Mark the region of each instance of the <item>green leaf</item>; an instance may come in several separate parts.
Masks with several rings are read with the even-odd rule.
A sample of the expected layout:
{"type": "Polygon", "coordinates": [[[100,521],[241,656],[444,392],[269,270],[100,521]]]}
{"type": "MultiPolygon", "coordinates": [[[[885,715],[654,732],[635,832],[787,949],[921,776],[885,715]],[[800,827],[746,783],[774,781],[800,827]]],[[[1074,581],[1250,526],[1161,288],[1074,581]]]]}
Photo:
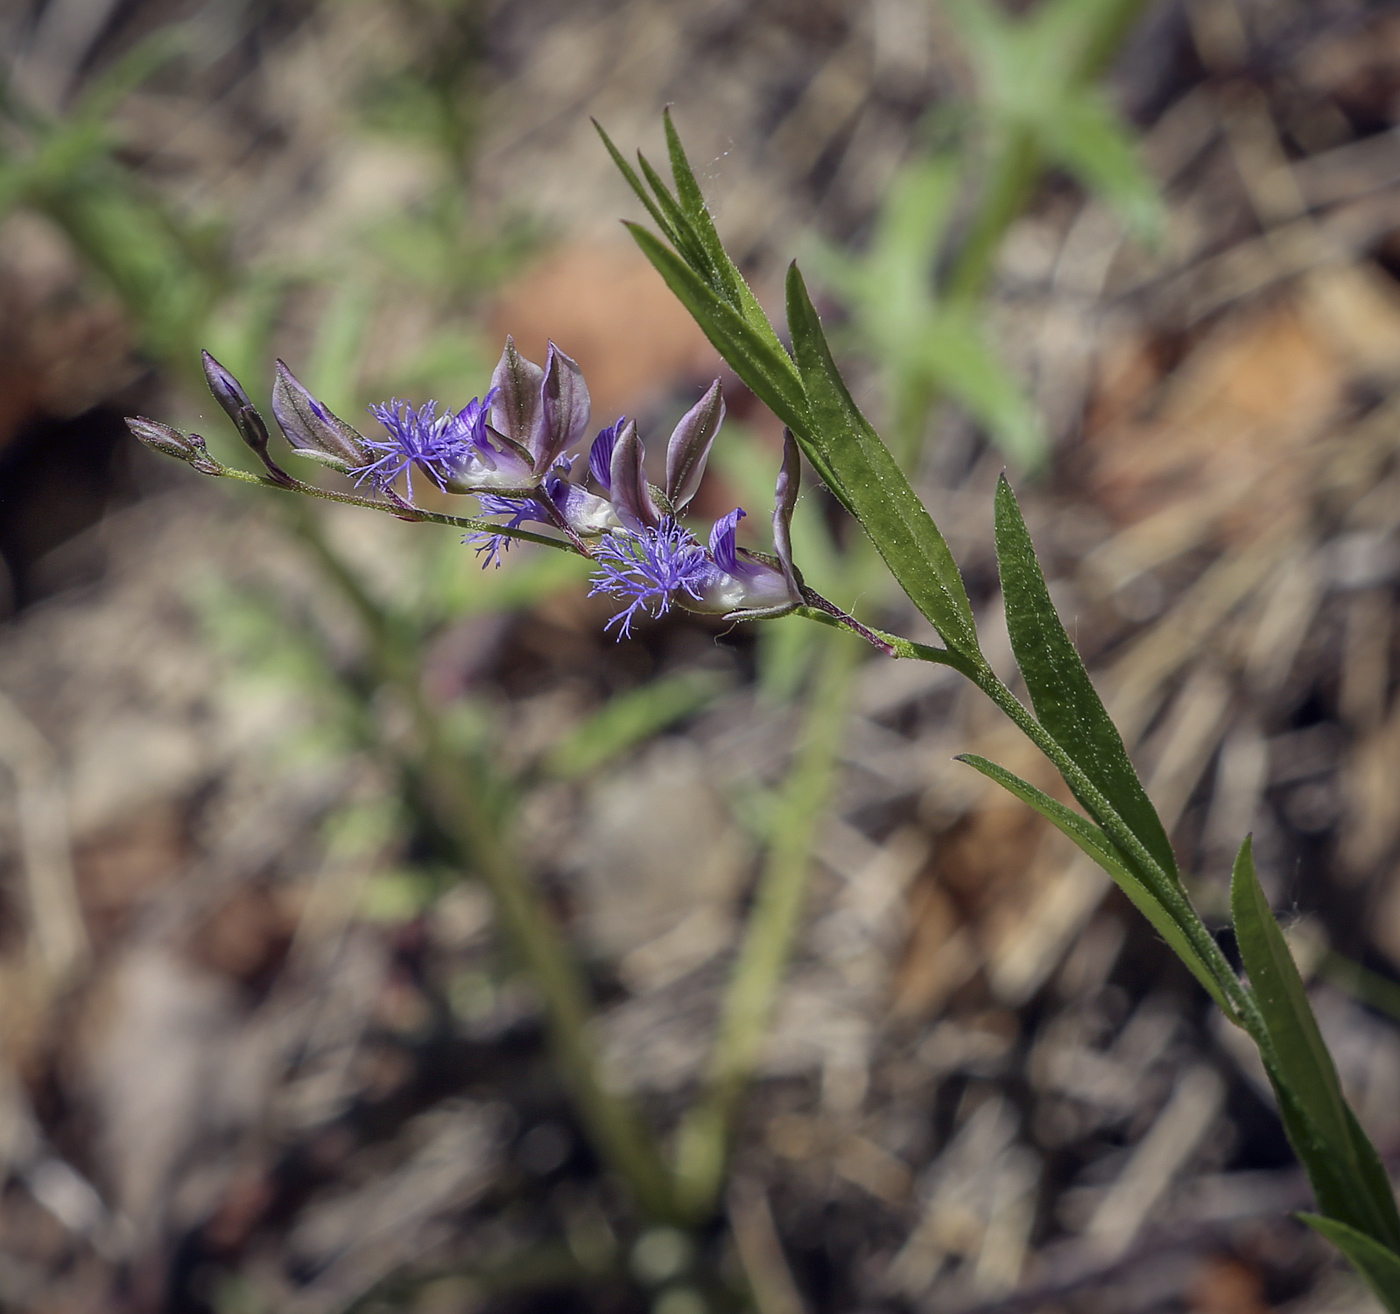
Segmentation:
{"type": "Polygon", "coordinates": [[[724,687],[725,681],[712,672],[693,672],[654,681],[635,691],[613,697],[596,713],[586,720],[550,752],[546,765],[550,774],[567,779],[578,779],[602,766],[668,726],[704,706],[724,687]]]}
{"type": "MultiPolygon", "coordinates": [[[[795,433],[809,428],[805,394],[795,366],[782,348],[759,332],[684,261],[643,227],[629,223],[628,230],[678,299],[685,305],[708,338],[748,387],[795,433]]],[[[826,473],[818,464],[818,471],[826,478],[826,473]]]]}
{"type": "Polygon", "coordinates": [[[715,291],[733,305],[733,298],[727,286],[720,278],[710,252],[705,247],[679,204],[646,158],[638,152],[638,162],[659,206],[669,220],[673,236],[673,244],[692,269],[715,291]]]}
{"type": "Polygon", "coordinates": [[[1053,114],[1045,115],[1036,132],[1045,155],[1074,174],[1088,191],[1098,195],[1140,239],[1152,246],[1160,242],[1165,228],[1165,211],[1157,184],[1141,162],[1128,129],[1106,99],[1095,89],[1080,89],[1065,94],[1053,114]]]}
{"type": "Polygon", "coordinates": [[[593,124],[615,164],[661,231],[673,245],[679,247],[680,243],[673,227],[641,182],[636,173],[595,118],[593,124]]]}
{"type": "MultiPolygon", "coordinates": [[[[998,564],[1011,643],[1039,721],[1101,794],[1170,880],[1178,880],[1174,855],[1168,837],[1141,784],[1124,745],[1054,607],[1014,493],[1003,475],[995,496],[995,530],[998,564]]],[[[1079,800],[1100,824],[1107,824],[1088,800],[1079,800]]]]}
{"type": "Polygon", "coordinates": [[[968,764],[1033,808],[1053,824],[1106,872],[1148,920],[1198,980],[1229,1018],[1235,1018],[1235,1011],[1208,967],[1167,910],[1134,873],[1122,854],[1099,827],[1034,786],[994,763],[975,754],[962,754],[956,759],[968,764]]]}
{"type": "Polygon", "coordinates": [[[1361,1274],[1386,1309],[1392,1314],[1400,1314],[1400,1255],[1361,1232],[1337,1220],[1304,1213],[1297,1216],[1340,1249],[1361,1274]]]}
{"type": "Polygon", "coordinates": [[[980,657],[971,607],[958,567],[938,529],[886,447],[854,403],[832,359],[821,324],[796,264],[792,265],[787,279],[789,328],[810,411],[810,427],[790,425],[807,455],[845,506],[860,523],[908,596],[936,629],[950,649],[968,662],[980,657]]]}
{"type": "Polygon", "coordinates": [[[1049,451],[1043,426],[1021,387],[982,338],[977,326],[964,314],[951,310],[938,313],[911,346],[930,377],[989,431],[999,448],[1022,469],[1035,470],[1043,465],[1049,451]]]}
{"type": "Polygon", "coordinates": [[[712,262],[715,272],[726,288],[730,302],[741,308],[743,281],[722,245],[668,109],[662,112],[669,156],[679,204],[691,228],[712,262]]]}
{"type": "Polygon", "coordinates": [[[1334,1065],[1319,1030],[1301,978],[1254,871],[1251,840],[1246,838],[1236,859],[1231,886],[1231,910],[1239,950],[1267,1030],[1269,1049],[1263,1056],[1279,1096],[1287,1130],[1325,1211],[1392,1247],[1400,1247],[1400,1217],[1387,1176],[1375,1150],[1346,1103],[1334,1065]]]}

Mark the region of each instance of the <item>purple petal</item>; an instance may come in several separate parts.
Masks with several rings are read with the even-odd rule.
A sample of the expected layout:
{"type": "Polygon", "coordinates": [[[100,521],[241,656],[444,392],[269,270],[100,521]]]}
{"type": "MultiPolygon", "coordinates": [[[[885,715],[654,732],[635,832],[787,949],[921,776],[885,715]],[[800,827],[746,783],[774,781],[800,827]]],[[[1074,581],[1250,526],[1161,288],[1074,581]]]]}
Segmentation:
{"type": "Polygon", "coordinates": [[[600,431],[590,448],[589,467],[594,478],[606,493],[610,491],[611,481],[610,469],[612,454],[618,435],[627,422],[626,416],[621,416],[614,424],[600,431]]]}
{"type": "Polygon", "coordinates": [[[284,363],[278,359],[272,393],[272,410],[278,425],[293,447],[322,452],[351,468],[363,466],[369,455],[367,440],[356,430],[331,412],[300,383],[284,363]]]}
{"type": "Polygon", "coordinates": [[[710,552],[719,568],[726,573],[732,575],[738,574],[740,569],[737,557],[736,544],[736,529],[738,521],[746,516],[743,508],[737,508],[715,522],[710,537],[710,552]]]}
{"type": "Polygon", "coordinates": [[[801,603],[802,595],[793,564],[790,528],[792,516],[797,502],[800,482],[801,464],[800,453],[790,430],[784,429],[784,455],[776,485],[773,518],[773,534],[775,549],[792,601],[801,603]]]}
{"type": "Polygon", "coordinates": [[[528,446],[535,461],[535,470],[540,473],[552,466],[559,456],[578,442],[586,431],[591,411],[590,396],[581,370],[575,361],[551,343],[540,391],[543,425],[534,433],[528,446]]]}
{"type": "Polygon", "coordinates": [[[649,494],[643,463],[644,451],[634,422],[628,420],[618,435],[611,455],[609,484],[611,501],[624,525],[635,531],[657,527],[659,518],[649,494]]]}
{"type": "Polygon", "coordinates": [[[698,489],[712,444],[725,416],[725,408],[719,380],[715,380],[698,403],[683,416],[672,433],[667,447],[665,491],[673,507],[679,511],[689,503],[698,489]]]}
{"type": "Polygon", "coordinates": [[[493,427],[521,446],[533,451],[543,424],[541,393],[546,371],[519,354],[512,338],[508,335],[501,358],[492,375],[493,396],[490,407],[490,421],[493,427]]]}

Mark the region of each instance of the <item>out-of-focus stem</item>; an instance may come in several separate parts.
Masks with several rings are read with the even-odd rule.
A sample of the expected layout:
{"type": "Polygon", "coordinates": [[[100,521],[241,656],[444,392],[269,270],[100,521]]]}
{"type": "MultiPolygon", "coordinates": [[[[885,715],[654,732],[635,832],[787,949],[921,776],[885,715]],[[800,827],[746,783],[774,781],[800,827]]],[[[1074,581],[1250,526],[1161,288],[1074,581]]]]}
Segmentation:
{"type": "Polygon", "coordinates": [[[416,710],[426,749],[422,765],[423,786],[437,823],[458,843],[473,870],[488,885],[508,940],[525,965],[543,1001],[554,1051],[580,1116],[597,1151],[630,1189],[641,1212],[658,1221],[676,1220],[677,1210],[671,1177],[645,1125],[630,1102],[604,1085],[596,1059],[597,1045],[591,1029],[590,989],[555,919],[535,891],[505,829],[496,822],[483,799],[481,774],[444,746],[432,713],[420,701],[416,710]]]}
{"type": "MultiPolygon", "coordinates": [[[[949,274],[946,290],[950,300],[966,304],[976,300],[985,288],[998,245],[1008,226],[1022,213],[1038,183],[1043,163],[1030,128],[1011,124],[1003,129],[993,143],[987,177],[975,212],[949,274]]],[[[1070,82],[1083,84],[1100,74],[1118,49],[1146,0],[1100,0],[1096,13],[1086,14],[1080,44],[1071,54],[1070,82]]]]}
{"type": "Polygon", "coordinates": [[[489,768],[456,752],[444,742],[439,720],[422,696],[417,667],[389,613],[362,586],[360,581],[328,544],[304,508],[293,527],[358,614],[369,636],[376,678],[394,688],[412,712],[421,755],[401,766],[436,824],[458,849],[464,867],[478,875],[490,890],[504,934],[539,991],[546,1013],[552,1048],[593,1146],[632,1192],[642,1213],[665,1222],[678,1217],[672,1178],[647,1127],[629,1101],[605,1087],[591,1033],[590,987],[552,913],[536,892],[514,846],[509,826],[494,814],[489,801],[489,768]]]}
{"type": "Polygon", "coordinates": [[[813,835],[829,804],[855,669],[863,651],[851,638],[831,634],[824,644],[797,755],[775,810],[765,865],[723,1006],[721,1026],[713,1052],[706,1093],[682,1123],[678,1138],[677,1173],[681,1203],[693,1216],[704,1216],[715,1207],[723,1182],[736,1110],[758,1059],[805,900],[813,835]]]}

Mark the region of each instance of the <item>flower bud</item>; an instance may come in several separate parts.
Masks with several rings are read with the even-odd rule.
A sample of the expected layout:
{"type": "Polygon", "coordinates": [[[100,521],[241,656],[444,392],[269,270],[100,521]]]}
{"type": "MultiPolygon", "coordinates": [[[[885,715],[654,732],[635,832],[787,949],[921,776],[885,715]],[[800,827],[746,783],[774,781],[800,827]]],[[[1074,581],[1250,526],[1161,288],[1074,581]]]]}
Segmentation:
{"type": "Polygon", "coordinates": [[[711,447],[725,415],[725,406],[721,393],[719,380],[715,380],[699,402],[686,413],[676,426],[668,443],[666,462],[665,493],[676,511],[684,510],[694,496],[699,487],[711,447]]]}
{"type": "Polygon", "coordinates": [[[126,417],[125,421],[132,434],[145,445],[153,450],[188,462],[201,473],[216,474],[221,473],[220,467],[208,456],[204,439],[198,434],[186,434],[170,426],[146,417],[126,417]]]}
{"type": "Polygon", "coordinates": [[[643,464],[644,450],[634,422],[628,421],[617,435],[610,459],[610,499],[624,525],[635,531],[656,527],[660,520],[650,495],[643,464]]]}
{"type": "Polygon", "coordinates": [[[212,395],[232,421],[249,447],[260,455],[267,451],[268,435],[264,421],[235,377],[206,350],[202,354],[205,376],[212,395]]]}
{"type": "Polygon", "coordinates": [[[791,539],[791,520],[798,498],[801,468],[800,452],[790,430],[784,428],[784,454],[775,489],[775,502],[772,520],[774,547],[791,600],[796,604],[801,602],[803,596],[793,563],[791,539]]]}
{"type": "Polygon", "coordinates": [[[272,409],[278,425],[297,454],[345,473],[364,466],[371,457],[366,440],[358,431],[335,415],[308,392],[279,358],[276,363],[276,376],[272,391],[272,409]]]}
{"type": "Polygon", "coordinates": [[[172,427],[145,417],[126,417],[125,422],[134,436],[152,450],[187,461],[195,457],[195,449],[184,433],[172,427]]]}
{"type": "Polygon", "coordinates": [[[541,473],[551,468],[561,455],[574,446],[582,437],[587,428],[591,412],[590,394],[580,368],[576,362],[550,342],[541,391],[542,430],[528,445],[535,462],[535,472],[541,473]]]}
{"type": "Polygon", "coordinates": [[[493,428],[519,446],[529,449],[542,424],[542,389],[546,371],[519,354],[512,337],[507,336],[502,355],[493,373],[491,384],[494,393],[490,410],[490,423],[493,428]]]}
{"type": "Polygon", "coordinates": [[[247,446],[256,454],[268,473],[276,483],[289,487],[294,486],[296,481],[278,466],[269,451],[269,435],[265,422],[236,379],[209,352],[203,351],[202,356],[206,379],[212,394],[233,422],[247,446]]]}

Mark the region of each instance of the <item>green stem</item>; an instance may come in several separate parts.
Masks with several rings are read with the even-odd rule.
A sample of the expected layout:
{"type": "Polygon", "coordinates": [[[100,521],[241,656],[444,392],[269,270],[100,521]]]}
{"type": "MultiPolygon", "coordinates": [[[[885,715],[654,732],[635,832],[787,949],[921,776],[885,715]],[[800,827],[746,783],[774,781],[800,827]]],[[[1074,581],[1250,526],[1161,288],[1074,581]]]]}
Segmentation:
{"type": "Polygon", "coordinates": [[[768,855],[723,1006],[721,1027],[714,1048],[705,1096],[685,1117],[678,1136],[677,1174],[681,1203],[692,1216],[703,1217],[714,1209],[721,1191],[737,1108],[757,1061],[805,901],[813,837],[830,800],[854,672],[863,652],[857,644],[832,636],[823,651],[796,761],[785,782],[770,834],[768,855]]]}
{"type": "Polygon", "coordinates": [[[488,532],[569,552],[579,551],[572,543],[522,529],[509,527],[481,518],[455,516],[405,504],[401,505],[359,495],[320,487],[294,479],[285,485],[269,475],[250,472],[236,467],[220,465],[203,471],[217,477],[226,477],[241,482],[374,510],[407,521],[440,524],[475,532],[488,532]]]}
{"type": "Polygon", "coordinates": [[[1244,1027],[1262,1048],[1270,1045],[1266,1027],[1252,994],[1241,982],[1179,883],[1162,870],[1135,834],[1118,819],[1110,804],[1083,771],[984,662],[978,664],[971,678],[1041,751],[1048,757],[1077,796],[1083,799],[1115,844],[1131,857],[1143,873],[1152,877],[1152,892],[1169,912],[1211,972],[1235,1010],[1232,1020],[1244,1027]]]}

